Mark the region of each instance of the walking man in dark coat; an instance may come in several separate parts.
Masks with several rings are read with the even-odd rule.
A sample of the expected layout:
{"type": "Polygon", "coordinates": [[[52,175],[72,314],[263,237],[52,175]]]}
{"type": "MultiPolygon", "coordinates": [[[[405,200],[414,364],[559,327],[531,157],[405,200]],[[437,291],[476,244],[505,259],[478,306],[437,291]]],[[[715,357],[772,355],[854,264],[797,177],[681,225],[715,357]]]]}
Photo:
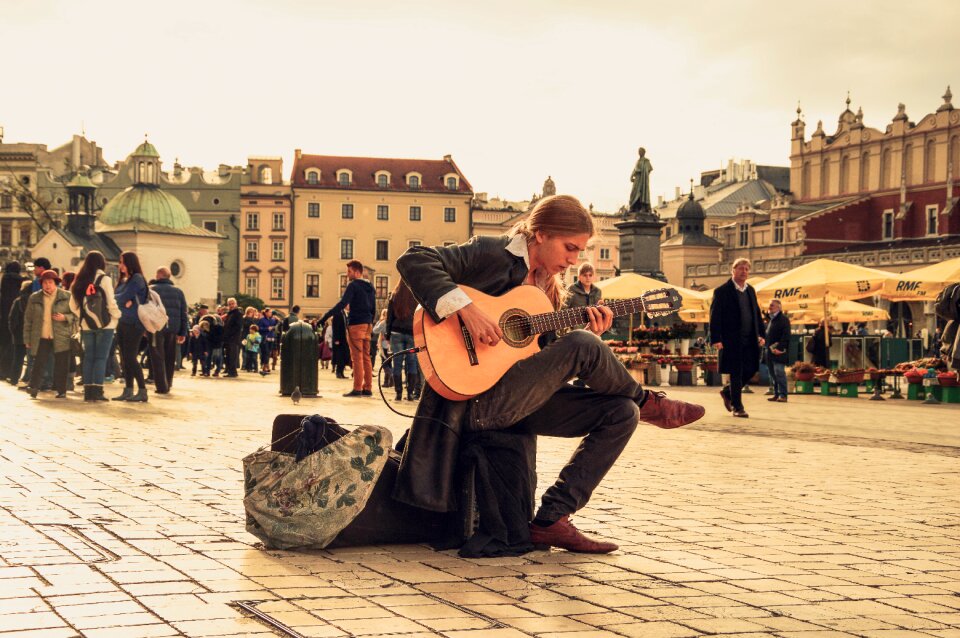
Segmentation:
{"type": "Polygon", "coordinates": [[[164,266],[157,269],[155,280],[151,287],[159,295],[168,318],[167,326],[151,336],[147,336],[150,340],[150,359],[155,387],[158,394],[168,394],[171,388],[176,364],[177,345],[185,342],[189,328],[187,301],[182,290],[173,284],[170,270],[164,266]]]}
{"type": "Polygon", "coordinates": [[[725,407],[737,417],[748,418],[742,402],[742,389],[759,369],[760,349],[765,343],[763,335],[764,327],[754,288],[747,283],[751,267],[750,260],[738,257],[733,263],[731,280],[715,289],[710,314],[710,331],[712,344],[719,351],[719,372],[729,374],[730,382],[720,391],[725,407]]]}
{"type": "Polygon", "coordinates": [[[774,394],[768,401],[779,402],[787,402],[787,384],[785,366],[788,360],[787,352],[789,346],[791,329],[789,320],[782,311],[782,305],[779,300],[775,299],[770,302],[769,309],[769,321],[766,329],[765,344],[765,354],[768,371],[773,384],[774,394]]]}
{"type": "Polygon", "coordinates": [[[227,313],[224,320],[223,336],[226,361],[226,377],[234,378],[238,376],[238,368],[240,347],[245,336],[243,329],[243,315],[234,297],[227,299],[227,313]]]}
{"type": "Polygon", "coordinates": [[[13,338],[10,329],[9,318],[10,310],[14,302],[18,298],[23,280],[21,273],[21,264],[17,261],[9,261],[4,266],[3,274],[0,278],[0,378],[6,378],[10,376],[10,370],[14,356],[13,338]]]}

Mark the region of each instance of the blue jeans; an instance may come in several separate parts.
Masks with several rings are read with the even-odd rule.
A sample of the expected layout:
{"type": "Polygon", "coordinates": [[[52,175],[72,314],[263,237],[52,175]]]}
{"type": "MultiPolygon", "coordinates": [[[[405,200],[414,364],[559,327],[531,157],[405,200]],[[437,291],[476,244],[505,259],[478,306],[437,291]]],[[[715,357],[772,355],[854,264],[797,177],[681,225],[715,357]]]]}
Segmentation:
{"type": "MultiPolygon", "coordinates": [[[[405,365],[408,382],[411,374],[415,375],[419,374],[419,370],[416,355],[412,353],[395,357],[392,362],[394,378],[398,382],[402,379],[401,372],[405,365]]],[[[414,340],[412,335],[393,332],[390,337],[390,346],[391,354],[414,347],[414,340]]]]}
{"type": "Polygon", "coordinates": [[[775,397],[787,397],[787,383],[785,369],[785,364],[768,361],[767,365],[775,397]]]}
{"type": "Polygon", "coordinates": [[[204,373],[210,373],[212,368],[215,366],[214,372],[219,373],[223,366],[223,347],[218,347],[216,348],[211,348],[207,354],[203,364],[203,369],[204,373]]]}
{"type": "Polygon", "coordinates": [[[110,352],[114,336],[114,329],[107,328],[95,330],[85,330],[81,332],[81,336],[84,354],[83,359],[82,378],[85,385],[103,385],[106,372],[107,358],[110,352]]]}

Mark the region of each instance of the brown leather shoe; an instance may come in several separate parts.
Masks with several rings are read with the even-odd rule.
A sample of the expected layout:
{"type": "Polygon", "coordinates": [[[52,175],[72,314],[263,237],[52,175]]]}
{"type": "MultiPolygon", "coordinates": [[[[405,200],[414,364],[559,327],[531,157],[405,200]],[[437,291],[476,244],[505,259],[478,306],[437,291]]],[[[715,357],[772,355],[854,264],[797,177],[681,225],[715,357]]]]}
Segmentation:
{"type": "Polygon", "coordinates": [[[733,416],[736,417],[744,418],[748,418],[749,416],[747,412],[743,410],[736,410],[733,412],[733,416]]]}
{"type": "Polygon", "coordinates": [[[639,419],[661,428],[676,428],[693,422],[701,418],[705,413],[705,409],[701,406],[676,400],[667,399],[663,392],[655,392],[648,390],[647,398],[640,410],[639,419]]]}
{"type": "Polygon", "coordinates": [[[729,412],[733,412],[733,404],[729,394],[729,390],[726,386],[719,392],[723,400],[725,409],[729,412]]]}
{"type": "Polygon", "coordinates": [[[772,396],[766,400],[770,402],[775,402],[779,401],[779,397],[775,396],[772,396]]]}
{"type": "Polygon", "coordinates": [[[609,553],[618,549],[618,545],[608,542],[591,539],[578,530],[569,520],[569,516],[564,516],[548,527],[541,527],[532,523],[529,526],[531,542],[539,549],[544,549],[548,547],[556,547],[573,552],[603,554],[609,553]]]}
{"type": "Polygon", "coordinates": [[[782,403],[788,401],[787,397],[783,396],[782,396],[778,398],[777,401],[782,403]]]}

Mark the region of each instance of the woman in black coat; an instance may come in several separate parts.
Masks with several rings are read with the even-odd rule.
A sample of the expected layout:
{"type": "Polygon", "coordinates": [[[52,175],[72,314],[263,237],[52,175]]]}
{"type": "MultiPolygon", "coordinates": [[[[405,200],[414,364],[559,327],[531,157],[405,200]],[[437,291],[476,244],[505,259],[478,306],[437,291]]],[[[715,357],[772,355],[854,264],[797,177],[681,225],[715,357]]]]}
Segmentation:
{"type": "Polygon", "coordinates": [[[7,378],[10,374],[10,369],[13,356],[13,342],[10,331],[9,318],[10,309],[19,295],[23,278],[20,272],[21,267],[19,261],[10,261],[4,267],[4,271],[0,283],[0,378],[7,378]]]}
{"type": "Polygon", "coordinates": [[[351,364],[351,356],[347,339],[346,322],[343,312],[335,312],[332,316],[332,337],[333,341],[332,350],[332,361],[336,374],[336,378],[346,378],[344,371],[345,366],[351,364]]]}
{"type": "Polygon", "coordinates": [[[810,341],[807,346],[807,351],[811,353],[811,361],[816,365],[825,368],[830,368],[828,349],[826,343],[825,322],[821,319],[810,341]]]}

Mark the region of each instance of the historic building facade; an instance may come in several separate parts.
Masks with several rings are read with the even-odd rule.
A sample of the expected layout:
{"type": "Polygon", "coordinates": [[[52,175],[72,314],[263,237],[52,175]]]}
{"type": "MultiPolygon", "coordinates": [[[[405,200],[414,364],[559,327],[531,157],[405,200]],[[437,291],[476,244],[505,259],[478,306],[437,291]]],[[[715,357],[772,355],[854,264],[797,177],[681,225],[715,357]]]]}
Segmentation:
{"type": "Polygon", "coordinates": [[[289,183],[284,183],[282,157],[250,157],[241,190],[240,217],[241,226],[239,251],[240,285],[239,292],[262,299],[270,307],[287,312],[292,304],[293,282],[290,275],[292,259],[291,235],[293,223],[291,189],[289,183]]]}
{"type": "Polygon", "coordinates": [[[375,288],[379,305],[384,305],[388,294],[398,281],[395,259],[412,245],[439,245],[465,242],[469,238],[472,186],[449,155],[440,160],[415,160],[388,158],[346,157],[304,154],[297,148],[290,180],[292,201],[292,229],[290,237],[291,304],[300,305],[304,316],[321,315],[339,300],[346,283],[345,263],[353,258],[361,261],[367,269],[367,275],[375,288]]]}

